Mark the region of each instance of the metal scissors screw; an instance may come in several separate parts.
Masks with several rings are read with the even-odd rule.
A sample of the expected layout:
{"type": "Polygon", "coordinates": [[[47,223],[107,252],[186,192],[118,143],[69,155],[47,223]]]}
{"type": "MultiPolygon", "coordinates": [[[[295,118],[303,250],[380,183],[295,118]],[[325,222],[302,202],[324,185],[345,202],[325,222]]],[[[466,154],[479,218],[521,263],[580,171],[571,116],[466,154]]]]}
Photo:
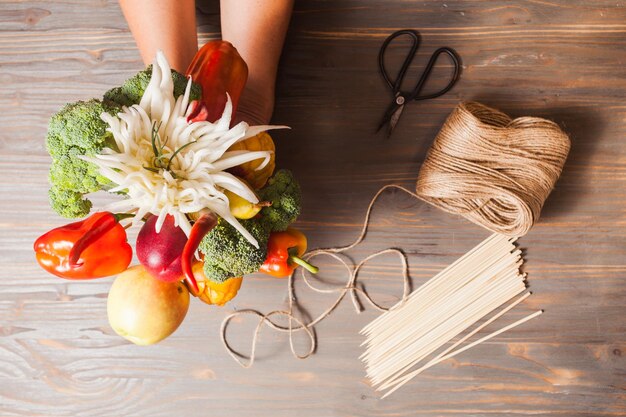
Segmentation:
{"type": "Polygon", "coordinates": [[[397,124],[399,120],[405,105],[409,101],[419,101],[434,98],[441,96],[450,90],[458,80],[460,76],[460,59],[456,52],[452,49],[447,47],[442,47],[436,50],[431,56],[414,89],[410,92],[402,92],[401,88],[405,75],[417,52],[420,42],[419,32],[409,29],[404,29],[392,33],[383,43],[379,52],[378,58],[380,71],[384,79],[391,89],[395,99],[387,109],[381,122],[378,127],[377,132],[381,130],[383,126],[388,125],[387,137],[389,137],[397,124]],[[386,49],[393,40],[402,35],[409,36],[412,40],[412,44],[395,80],[391,80],[385,67],[384,60],[386,49]],[[444,88],[437,92],[425,95],[420,94],[436,63],[438,58],[443,54],[447,55],[452,60],[454,71],[449,83],[444,88]]]}

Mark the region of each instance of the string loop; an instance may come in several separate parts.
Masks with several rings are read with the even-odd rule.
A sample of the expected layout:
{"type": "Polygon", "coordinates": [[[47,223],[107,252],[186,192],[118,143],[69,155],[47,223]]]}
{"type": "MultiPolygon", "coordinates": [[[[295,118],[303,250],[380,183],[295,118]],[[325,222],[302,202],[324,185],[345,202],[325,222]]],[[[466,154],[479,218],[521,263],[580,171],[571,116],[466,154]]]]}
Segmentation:
{"type": "Polygon", "coordinates": [[[255,361],[257,342],[262,328],[266,326],[276,331],[288,333],[290,348],[293,356],[298,359],[306,359],[314,353],[317,346],[317,342],[314,331],[314,326],[329,316],[349,293],[356,312],[360,313],[362,308],[357,295],[361,295],[371,306],[380,311],[385,311],[389,309],[374,301],[365,289],[359,287],[357,283],[358,273],[366,263],[379,256],[386,254],[397,254],[402,267],[403,285],[402,302],[407,299],[410,289],[410,284],[408,262],[405,254],[400,249],[390,248],[379,251],[369,255],[355,266],[339,255],[361,243],[366,236],[372,209],[375,203],[383,192],[392,188],[400,190],[418,199],[416,194],[399,185],[390,184],[381,188],[370,201],[359,236],[351,244],[341,247],[317,249],[305,253],[302,257],[308,261],[319,256],[328,256],[338,261],[345,269],[348,277],[345,284],[338,288],[327,289],[315,287],[306,275],[310,273],[303,268],[296,268],[288,278],[288,310],[275,310],[265,314],[251,309],[235,311],[229,315],[223,320],[220,332],[221,340],[229,355],[245,368],[251,367],[255,361]],[[299,270],[303,281],[309,289],[318,293],[327,294],[338,293],[337,298],[328,308],[315,318],[306,323],[294,314],[296,299],[294,284],[295,276],[299,270]],[[251,344],[250,355],[246,356],[237,351],[228,343],[226,335],[227,328],[233,319],[243,315],[250,315],[258,317],[258,323],[254,331],[251,344]],[[294,333],[304,331],[309,339],[309,348],[306,353],[300,354],[296,351],[293,338],[294,333]],[[272,317],[282,317],[287,319],[287,326],[279,325],[272,317]]]}

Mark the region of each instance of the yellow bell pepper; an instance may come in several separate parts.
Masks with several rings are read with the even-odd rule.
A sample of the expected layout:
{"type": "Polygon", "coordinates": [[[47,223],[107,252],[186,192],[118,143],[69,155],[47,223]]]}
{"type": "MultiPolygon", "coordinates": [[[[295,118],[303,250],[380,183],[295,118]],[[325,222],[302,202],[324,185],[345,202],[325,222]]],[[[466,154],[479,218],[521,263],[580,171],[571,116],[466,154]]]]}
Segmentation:
{"type": "Polygon", "coordinates": [[[256,170],[262,163],[263,159],[254,160],[229,169],[231,173],[243,179],[254,189],[258,189],[264,186],[273,173],[275,168],[275,145],[270,135],[266,132],[262,132],[257,135],[235,144],[230,147],[229,151],[241,150],[256,151],[271,151],[270,161],[262,170],[256,170]]]}

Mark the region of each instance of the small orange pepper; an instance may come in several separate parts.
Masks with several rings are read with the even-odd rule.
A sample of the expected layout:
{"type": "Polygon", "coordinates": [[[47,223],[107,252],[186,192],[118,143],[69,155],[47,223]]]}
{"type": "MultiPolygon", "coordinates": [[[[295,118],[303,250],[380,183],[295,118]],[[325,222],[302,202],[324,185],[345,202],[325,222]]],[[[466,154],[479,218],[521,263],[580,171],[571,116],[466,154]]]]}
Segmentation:
{"type": "Polygon", "coordinates": [[[222,306],[235,297],[242,284],[243,277],[232,277],[220,283],[214,281],[206,277],[203,270],[203,266],[202,262],[196,262],[193,266],[193,271],[198,287],[198,292],[193,292],[193,294],[204,302],[211,305],[217,305],[222,306]]]}
{"type": "Polygon", "coordinates": [[[272,232],[269,237],[268,244],[268,248],[266,260],[258,271],[280,278],[288,277],[297,266],[301,266],[313,273],[317,273],[319,269],[300,258],[305,252],[307,247],[307,240],[305,235],[296,229],[292,228],[286,230],[281,232],[272,232]]]}

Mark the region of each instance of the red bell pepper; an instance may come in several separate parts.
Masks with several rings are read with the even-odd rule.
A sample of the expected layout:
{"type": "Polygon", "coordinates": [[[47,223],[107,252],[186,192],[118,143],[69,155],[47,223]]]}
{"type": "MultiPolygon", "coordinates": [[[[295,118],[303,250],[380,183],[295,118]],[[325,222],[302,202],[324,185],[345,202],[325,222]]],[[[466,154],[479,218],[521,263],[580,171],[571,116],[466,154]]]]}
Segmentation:
{"type": "Polygon", "coordinates": [[[188,123],[194,122],[205,121],[208,119],[208,110],[206,106],[203,102],[197,100],[193,100],[190,104],[189,112],[187,118],[188,123]]]}
{"type": "Polygon", "coordinates": [[[89,279],[109,276],[117,274],[125,270],[132,260],[132,248],[127,242],[126,230],[119,224],[118,218],[114,214],[107,212],[98,212],[82,221],[68,224],[54,229],[44,234],[35,241],[34,245],[37,261],[43,269],[59,277],[69,279],[89,279]]]}
{"type": "Polygon", "coordinates": [[[271,233],[268,242],[268,251],[266,260],[259,270],[261,272],[277,277],[281,278],[289,276],[298,265],[303,267],[312,273],[317,273],[319,269],[300,258],[305,252],[307,247],[307,240],[304,234],[297,230],[289,227],[286,231],[271,233]]]}
{"type": "MultiPolygon", "coordinates": [[[[208,42],[198,51],[186,72],[193,80],[202,86],[202,100],[207,109],[202,109],[202,116],[206,120],[213,122],[220,118],[223,112],[227,99],[226,92],[230,96],[233,107],[233,116],[236,112],[239,99],[247,80],[248,69],[246,64],[232,44],[226,41],[217,40],[208,42]]],[[[197,114],[192,119],[200,120],[197,114]]]]}

